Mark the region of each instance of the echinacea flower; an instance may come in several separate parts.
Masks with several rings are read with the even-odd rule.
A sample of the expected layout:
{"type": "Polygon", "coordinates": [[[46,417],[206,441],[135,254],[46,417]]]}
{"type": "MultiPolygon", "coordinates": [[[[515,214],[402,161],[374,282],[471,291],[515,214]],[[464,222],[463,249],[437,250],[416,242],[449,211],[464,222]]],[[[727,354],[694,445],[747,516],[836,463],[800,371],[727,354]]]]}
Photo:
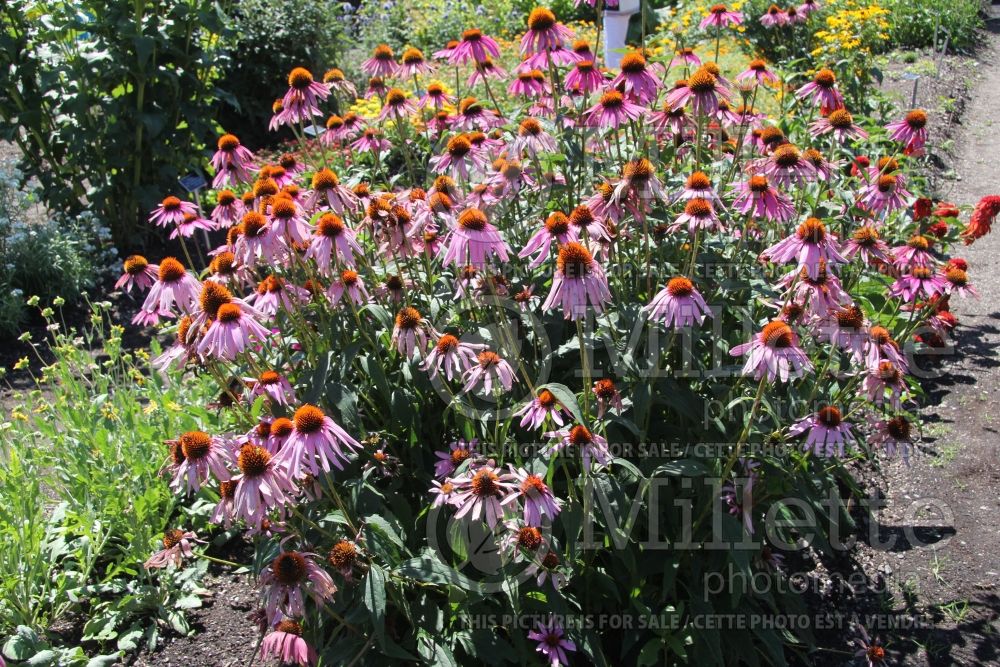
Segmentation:
{"type": "Polygon", "coordinates": [[[425,108],[429,107],[436,110],[442,109],[446,105],[454,104],[454,98],[448,94],[444,85],[438,81],[433,81],[428,84],[424,94],[417,103],[420,108],[425,108]]]}
{"type": "Polygon", "coordinates": [[[504,481],[492,465],[486,464],[451,481],[459,488],[453,503],[458,509],[455,514],[456,519],[468,516],[473,520],[484,520],[492,530],[502,519],[505,513],[500,501],[510,489],[509,482],[504,481]]]}
{"type": "Polygon", "coordinates": [[[907,390],[903,372],[899,365],[890,360],[886,359],[869,368],[863,383],[863,388],[868,399],[877,405],[883,405],[886,401],[886,392],[889,391],[889,404],[895,409],[899,409],[902,398],[907,390]]]}
{"type": "Polygon", "coordinates": [[[162,260],[158,266],[157,279],[150,289],[140,311],[133,319],[133,323],[146,326],[156,324],[160,317],[174,317],[176,308],[183,314],[193,314],[201,285],[176,258],[168,257],[162,260]]]}
{"type": "Polygon", "coordinates": [[[699,198],[693,198],[686,201],[684,209],[667,229],[671,233],[686,227],[689,234],[693,237],[699,230],[714,231],[723,228],[710,200],[699,198]]]}
{"type": "Polygon", "coordinates": [[[360,153],[369,152],[376,156],[388,151],[391,149],[392,145],[388,140],[384,138],[381,129],[374,127],[368,127],[362,132],[361,136],[350,145],[353,150],[360,153]]]}
{"type": "Polygon", "coordinates": [[[813,136],[821,136],[832,132],[837,142],[841,143],[848,139],[864,139],[868,137],[868,133],[855,123],[852,115],[844,108],[832,110],[828,115],[817,120],[810,125],[810,130],[813,136]]]}
{"type": "Polygon", "coordinates": [[[692,48],[688,47],[684,47],[676,50],[674,55],[669,64],[670,68],[696,68],[702,65],[701,60],[692,48]]]}
{"type": "Polygon", "coordinates": [[[839,348],[850,353],[853,360],[859,363],[864,362],[864,353],[868,338],[867,323],[862,310],[856,305],[849,305],[845,307],[834,310],[814,325],[817,331],[817,337],[821,340],[828,341],[839,348]]]}
{"type": "Polygon", "coordinates": [[[553,242],[561,246],[573,241],[577,241],[579,237],[576,228],[572,227],[569,220],[565,214],[559,211],[554,211],[547,218],[542,226],[531,237],[518,255],[521,258],[526,258],[537,252],[536,256],[529,264],[529,268],[537,268],[548,258],[551,246],[553,242]]]}
{"type": "Polygon", "coordinates": [[[842,413],[837,407],[828,405],[820,408],[817,412],[801,420],[790,428],[789,435],[795,437],[807,434],[803,449],[811,452],[817,456],[824,456],[828,458],[835,455],[843,457],[845,452],[845,445],[853,440],[851,425],[843,420],[842,413]]]}
{"type": "MultiPolygon", "coordinates": [[[[911,425],[905,416],[900,415],[876,422],[876,430],[871,439],[873,443],[881,445],[885,450],[886,455],[893,456],[900,453],[904,462],[908,465],[913,442],[911,425]]],[[[878,656],[877,650],[873,655],[878,656]]]]}
{"type": "Polygon", "coordinates": [[[798,337],[788,324],[780,320],[773,320],[763,327],[761,331],[753,336],[752,341],[735,346],[729,353],[735,357],[750,354],[742,370],[742,374],[747,375],[752,374],[757,381],[765,377],[769,382],[779,379],[783,382],[798,378],[812,370],[812,364],[809,358],[799,345],[798,337]]]}
{"type": "Polygon", "coordinates": [[[710,115],[718,109],[720,99],[730,101],[731,93],[712,72],[703,65],[687,79],[685,85],[676,88],[667,95],[666,102],[673,108],[683,107],[691,100],[693,112],[697,115],[710,115]]]}
{"type": "Polygon", "coordinates": [[[228,481],[231,477],[228,466],[233,463],[228,445],[220,438],[211,436],[201,431],[189,431],[181,435],[171,445],[179,448],[184,460],[176,468],[170,487],[179,492],[183,486],[187,494],[197,493],[212,473],[219,481],[228,481]]]}
{"type": "Polygon", "coordinates": [[[904,144],[904,150],[907,155],[913,155],[925,146],[927,135],[927,113],[921,109],[914,109],[907,113],[903,119],[888,124],[884,127],[889,133],[889,138],[904,144]]]}
{"type": "Polygon", "coordinates": [[[418,351],[422,356],[427,347],[430,325],[415,308],[407,306],[399,310],[395,318],[395,324],[392,332],[391,343],[400,353],[408,359],[412,359],[418,351]]]}
{"type": "Polygon", "coordinates": [[[861,638],[857,640],[859,648],[855,653],[855,657],[864,657],[868,667],[885,667],[886,652],[878,640],[871,640],[868,635],[863,626],[859,625],[857,627],[861,638]]]}
{"type": "Polygon", "coordinates": [[[273,623],[282,616],[301,617],[305,614],[305,596],[311,596],[317,604],[321,605],[332,598],[337,589],[330,576],[314,562],[312,553],[291,550],[281,552],[260,574],[259,580],[264,607],[268,618],[273,623]]]}
{"type": "Polygon", "coordinates": [[[321,472],[329,473],[332,466],[342,471],[349,459],[343,448],[359,450],[362,446],[340,426],[315,405],[305,404],[296,410],[293,417],[294,431],[275,459],[287,466],[290,477],[299,478],[303,471],[315,476],[321,472]]]}
{"type": "Polygon", "coordinates": [[[474,439],[469,441],[463,439],[459,439],[449,444],[449,451],[436,451],[435,455],[438,459],[435,464],[435,476],[439,478],[444,478],[453,475],[459,467],[467,460],[475,454],[478,446],[478,440],[474,439]]]}
{"type": "Polygon", "coordinates": [[[551,10],[545,7],[536,7],[530,13],[527,20],[528,30],[523,36],[520,43],[520,51],[522,55],[528,55],[564,49],[566,41],[573,39],[573,32],[557,21],[556,17],[551,10]]]}
{"type": "Polygon", "coordinates": [[[507,90],[509,94],[524,97],[531,99],[545,97],[549,91],[547,80],[543,72],[534,69],[519,71],[508,86],[507,90]]]}
{"type": "Polygon", "coordinates": [[[257,445],[245,444],[239,451],[237,458],[237,466],[241,473],[232,479],[236,484],[234,495],[234,508],[236,518],[245,520],[250,527],[259,528],[269,511],[287,503],[297,494],[298,490],[283,465],[278,465],[266,449],[257,445]]]}
{"type": "Polygon", "coordinates": [[[848,262],[838,251],[837,237],[826,230],[825,226],[819,219],[810,217],[800,224],[796,232],[761,252],[761,258],[779,264],[797,262],[797,269],[805,269],[811,278],[817,278],[821,263],[828,267],[848,262]]]}
{"type": "MultiPolygon", "coordinates": [[[[616,205],[624,201],[627,205],[631,204],[635,211],[647,211],[653,198],[668,201],[668,195],[655,173],[655,169],[651,161],[645,158],[638,158],[627,161],[622,169],[622,177],[620,181],[614,188],[611,202],[616,205]]],[[[599,215],[597,209],[591,206],[595,215],[599,215]]]]}
{"type": "Polygon", "coordinates": [[[702,199],[710,201],[715,206],[723,207],[723,203],[721,198],[715,191],[712,186],[711,180],[708,175],[700,171],[695,171],[686,179],[684,187],[674,196],[674,201],[678,200],[687,201],[694,199],[702,199]]]}
{"type": "Polygon", "coordinates": [[[967,271],[956,266],[946,266],[943,272],[946,281],[945,288],[946,294],[958,294],[964,297],[978,297],[978,294],[974,287],[969,283],[967,271]]]}
{"type": "Polygon", "coordinates": [[[494,352],[489,350],[484,350],[477,355],[477,364],[468,369],[463,376],[464,384],[462,392],[466,393],[480,386],[484,394],[490,394],[494,389],[509,392],[514,383],[518,381],[511,365],[494,352]]]}
{"type": "Polygon", "coordinates": [[[691,280],[682,276],[677,276],[669,280],[665,288],[656,294],[650,303],[642,308],[649,318],[662,323],[667,327],[689,327],[703,322],[706,317],[712,317],[712,313],[701,295],[694,286],[691,280]]]}
{"type": "Polygon", "coordinates": [[[933,240],[920,234],[915,234],[908,239],[906,244],[893,248],[891,252],[893,263],[897,268],[904,270],[916,266],[933,267],[937,261],[930,251],[933,240]]]}
{"type": "Polygon", "coordinates": [[[212,158],[210,164],[216,172],[212,185],[213,189],[217,190],[228,184],[236,185],[251,182],[250,171],[254,158],[253,153],[243,146],[235,135],[225,134],[218,139],[217,149],[212,158]]]}
{"type": "Polygon", "coordinates": [[[123,263],[123,273],[115,283],[114,289],[129,292],[134,285],[139,291],[144,291],[154,285],[158,278],[159,266],[154,264],[149,264],[147,259],[140,255],[129,255],[123,263]]]}
{"type": "Polygon", "coordinates": [[[348,267],[352,267],[356,264],[355,255],[362,255],[363,251],[356,239],[355,232],[344,221],[340,216],[333,213],[324,213],[317,222],[314,233],[306,250],[304,257],[314,259],[318,270],[321,275],[329,276],[333,274],[333,265],[342,263],[348,267]]]}
{"type": "Polygon", "coordinates": [[[477,208],[468,208],[459,215],[456,226],[448,232],[444,242],[441,260],[444,265],[486,267],[494,257],[501,262],[509,262],[509,249],[495,226],[491,224],[484,212],[477,208]]]}
{"type": "Polygon", "coordinates": [[[176,227],[183,223],[186,215],[197,215],[198,211],[197,207],[193,203],[181,200],[173,196],[168,196],[162,200],[160,204],[150,213],[149,222],[160,227],[176,227]]]}
{"type": "Polygon", "coordinates": [[[428,75],[433,72],[433,68],[430,63],[426,60],[423,53],[419,49],[412,47],[405,49],[400,59],[400,66],[396,74],[402,79],[411,79],[420,76],[428,75]]]}
{"type": "Polygon", "coordinates": [[[778,222],[788,222],[795,214],[795,208],[790,198],[786,195],[772,186],[767,177],[759,174],[754,174],[746,181],[741,182],[736,186],[737,195],[733,203],[734,208],[741,213],[778,222]]]}
{"type": "Polygon", "coordinates": [[[535,430],[541,428],[546,419],[551,419],[557,427],[564,424],[562,415],[569,415],[565,408],[559,404],[554,395],[546,389],[541,389],[535,397],[523,405],[519,410],[515,412],[513,416],[521,416],[520,427],[535,430]]]}
{"type": "Polygon", "coordinates": [[[537,622],[535,630],[528,632],[528,639],[538,642],[536,651],[542,654],[547,664],[551,667],[557,667],[561,665],[569,665],[569,659],[566,652],[576,652],[576,644],[565,638],[565,633],[556,616],[551,616],[547,623],[537,622]]]}
{"type": "Polygon", "coordinates": [[[553,153],[558,151],[558,147],[553,137],[546,132],[539,121],[534,118],[526,118],[519,125],[517,138],[513,141],[513,148],[517,153],[535,157],[540,153],[553,153]]]}
{"type": "Polygon", "coordinates": [[[844,245],[843,256],[849,259],[859,254],[865,263],[870,265],[876,262],[888,263],[890,262],[888,245],[880,239],[878,231],[872,225],[863,225],[855,230],[844,245]]]}
{"type": "Polygon", "coordinates": [[[273,370],[265,370],[257,377],[248,379],[251,397],[265,396],[278,405],[286,406],[295,402],[295,392],[290,382],[284,376],[273,370]]]}
{"type": "Polygon", "coordinates": [[[594,464],[606,465],[611,462],[612,457],[605,438],[582,425],[576,425],[571,427],[543,434],[543,437],[557,439],[545,451],[551,455],[580,455],[585,470],[592,470],[594,464]]]}
{"type": "Polygon", "coordinates": [[[399,69],[399,66],[395,59],[395,55],[389,45],[381,44],[375,47],[373,51],[372,56],[361,64],[361,68],[364,73],[372,77],[393,77],[399,69]]]}
{"type": "Polygon", "coordinates": [[[836,87],[836,76],[829,68],[821,68],[814,76],[813,80],[799,88],[796,92],[796,96],[802,100],[810,100],[813,104],[821,106],[831,111],[837,109],[844,108],[843,99],[836,87]]]}
{"type": "Polygon", "coordinates": [[[348,80],[342,70],[338,68],[331,68],[324,73],[323,82],[329,85],[332,91],[338,92],[350,99],[355,99],[357,96],[356,88],[353,83],[348,80]]]}
{"type": "Polygon", "coordinates": [[[228,229],[238,222],[245,210],[242,200],[237,197],[231,190],[219,190],[216,194],[216,205],[213,209],[211,215],[211,219],[217,229],[228,229]]]}
{"type": "Polygon", "coordinates": [[[557,262],[557,270],[553,279],[550,292],[542,307],[547,311],[558,305],[563,310],[565,319],[579,319],[584,316],[588,303],[599,313],[603,312],[605,305],[611,302],[612,298],[603,269],[585,246],[578,242],[571,242],[560,247],[557,262]]]}
{"type": "Polygon", "coordinates": [[[603,129],[612,128],[617,128],[627,122],[639,119],[645,111],[643,107],[625,98],[623,94],[614,89],[604,93],[596,104],[584,113],[584,119],[589,125],[603,129]]]}
{"type": "Polygon", "coordinates": [[[624,408],[621,395],[612,380],[605,378],[594,382],[592,389],[594,395],[597,400],[598,408],[598,419],[603,418],[608,408],[613,408],[620,414],[624,408]]]}
{"type": "Polygon", "coordinates": [[[599,90],[604,86],[605,78],[592,58],[588,58],[577,62],[572,70],[566,75],[565,86],[568,91],[581,93],[587,95],[595,91],[599,90]]]}
{"type": "Polygon", "coordinates": [[[741,25],[743,20],[743,16],[741,12],[731,10],[724,4],[714,4],[709,8],[708,13],[699,24],[699,28],[704,30],[710,27],[720,28],[732,25],[741,25]]]}
{"type": "Polygon", "coordinates": [[[228,530],[232,526],[235,516],[234,501],[235,497],[236,483],[231,480],[226,481],[221,481],[219,485],[219,500],[214,509],[209,521],[215,524],[221,525],[228,530]]]}
{"type": "Polygon", "coordinates": [[[233,360],[253,343],[264,343],[270,336],[270,332],[256,321],[251,311],[236,303],[225,303],[218,308],[217,317],[212,321],[197,348],[199,354],[226,360],[233,360]]]}
{"type": "Polygon", "coordinates": [[[500,48],[496,41],[478,29],[473,28],[465,30],[462,34],[460,42],[452,48],[448,56],[449,63],[453,65],[465,64],[470,61],[480,61],[488,57],[499,59],[501,55],[500,48]]]}
{"type": "Polygon", "coordinates": [[[300,667],[310,667],[316,664],[318,657],[315,651],[301,636],[302,632],[301,625],[296,621],[284,619],[277,623],[273,631],[264,636],[260,643],[260,657],[264,661],[274,658],[282,665],[296,665],[300,667]]]}
{"type": "Polygon", "coordinates": [[[768,178],[777,185],[786,186],[797,184],[801,185],[815,179],[815,170],[810,162],[805,159],[801,151],[794,144],[786,143],[775,148],[769,156],[759,160],[754,163],[755,172],[768,178]]]}
{"type": "Polygon", "coordinates": [[[448,174],[468,182],[473,175],[485,172],[487,165],[486,156],[479,151],[473,150],[473,146],[468,136],[463,133],[452,137],[448,140],[445,150],[442,154],[431,158],[430,163],[432,169],[439,174],[448,174]]]}
{"type": "Polygon", "coordinates": [[[312,75],[306,68],[296,67],[290,73],[288,77],[289,88],[282,99],[284,117],[288,123],[307,122],[314,116],[323,116],[322,112],[318,106],[319,102],[327,99],[330,93],[329,85],[315,81],[312,75]]]}
{"type": "Polygon", "coordinates": [[[778,81],[778,76],[768,69],[766,61],[759,59],[754,59],[749,63],[748,68],[734,78],[738,82],[753,80],[760,84],[770,83],[772,84],[778,81]]]}
{"type": "Polygon", "coordinates": [[[945,279],[930,268],[925,266],[915,266],[910,268],[909,272],[899,277],[890,287],[890,294],[901,298],[908,303],[912,303],[923,297],[929,299],[945,293],[947,286],[945,279]]]}
{"type": "Polygon", "coordinates": [[[449,334],[442,334],[427,355],[422,365],[431,379],[435,378],[438,372],[443,369],[448,380],[453,380],[456,376],[461,377],[474,366],[478,363],[478,354],[486,349],[486,345],[462,342],[456,336],[449,334]]]}
{"type": "Polygon", "coordinates": [[[171,564],[176,567],[180,567],[185,557],[189,558],[193,556],[192,542],[198,542],[196,534],[191,531],[185,531],[178,529],[165,531],[162,539],[163,549],[152,555],[144,564],[145,570],[163,568],[171,564]]]}
{"type": "Polygon", "coordinates": [[[622,89],[626,95],[640,104],[649,104],[656,96],[658,90],[662,85],[659,79],[652,74],[645,58],[639,51],[632,51],[623,57],[620,64],[621,72],[608,84],[611,89],[622,89]]]}
{"type": "Polygon", "coordinates": [[[501,504],[506,505],[519,500],[523,502],[523,518],[526,525],[535,527],[543,525],[544,519],[551,523],[561,510],[559,502],[541,476],[529,472],[523,468],[515,468],[511,465],[511,472],[504,477],[512,484],[509,495],[503,499],[501,504]]]}
{"type": "Polygon", "coordinates": [[[400,89],[396,88],[392,88],[386,93],[383,105],[378,117],[381,123],[389,119],[397,121],[404,120],[408,118],[416,112],[416,108],[408,98],[407,93],[400,89]]]}

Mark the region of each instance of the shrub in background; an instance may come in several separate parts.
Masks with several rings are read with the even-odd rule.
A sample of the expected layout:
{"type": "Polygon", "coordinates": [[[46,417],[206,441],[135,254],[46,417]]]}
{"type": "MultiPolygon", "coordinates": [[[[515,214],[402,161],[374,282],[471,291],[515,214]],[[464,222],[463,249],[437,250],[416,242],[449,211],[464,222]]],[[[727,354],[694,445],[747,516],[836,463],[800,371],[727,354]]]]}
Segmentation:
{"type": "Polygon", "coordinates": [[[976,32],[982,25],[979,0],[923,0],[916,2],[909,0],[884,0],[885,7],[890,10],[890,24],[889,33],[892,46],[902,48],[919,48],[932,47],[943,50],[946,42],[950,50],[969,50],[976,45],[976,32]]]}

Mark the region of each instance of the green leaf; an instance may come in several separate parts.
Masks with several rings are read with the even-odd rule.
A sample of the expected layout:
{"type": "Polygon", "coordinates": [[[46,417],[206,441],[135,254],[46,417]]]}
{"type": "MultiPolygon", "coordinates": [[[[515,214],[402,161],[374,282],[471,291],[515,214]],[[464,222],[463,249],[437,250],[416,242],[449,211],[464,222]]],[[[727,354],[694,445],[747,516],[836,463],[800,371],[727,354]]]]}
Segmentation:
{"type": "Polygon", "coordinates": [[[364,588],[364,603],[371,615],[376,635],[380,644],[384,644],[385,639],[386,581],[385,573],[380,566],[372,564],[367,575],[364,588]]]}
{"type": "Polygon", "coordinates": [[[475,592],[479,586],[465,575],[441,562],[435,555],[427,551],[424,554],[402,563],[395,571],[397,575],[411,578],[428,583],[454,586],[466,591],[475,592]]]}
{"type": "Polygon", "coordinates": [[[584,419],[575,394],[565,385],[557,383],[550,383],[537,387],[538,391],[545,389],[549,391],[554,395],[561,405],[571,412],[578,424],[587,425],[584,419]]]}

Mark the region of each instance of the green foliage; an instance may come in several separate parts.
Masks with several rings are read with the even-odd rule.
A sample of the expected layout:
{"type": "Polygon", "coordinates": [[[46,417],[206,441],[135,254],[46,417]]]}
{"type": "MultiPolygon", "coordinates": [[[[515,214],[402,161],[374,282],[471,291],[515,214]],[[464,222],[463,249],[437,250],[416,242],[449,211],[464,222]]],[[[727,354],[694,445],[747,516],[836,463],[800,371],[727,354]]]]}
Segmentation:
{"type": "Polygon", "coordinates": [[[932,47],[938,49],[944,48],[946,41],[950,50],[970,50],[977,44],[976,32],[982,25],[979,0],[923,0],[916,2],[909,0],[883,0],[884,6],[890,10],[890,41],[893,48],[919,48],[932,47]]]}
{"type": "Polygon", "coordinates": [[[135,246],[147,211],[176,184],[176,178],[200,162],[198,152],[215,134],[213,107],[221,94],[214,83],[222,54],[217,37],[225,24],[215,0],[140,0],[130,3],[95,0],[67,3],[50,0],[10,0],[0,11],[0,95],[0,135],[21,147],[23,177],[40,181],[42,198],[51,209],[75,215],[87,207],[110,226],[117,245],[135,246]]]}
{"type": "Polygon", "coordinates": [[[86,664],[83,650],[54,648],[48,630],[55,624],[83,614],[82,640],[92,646],[128,651],[143,643],[155,647],[161,631],[153,618],[181,633],[189,631],[181,610],[199,605],[197,575],[204,570],[167,571],[156,577],[141,566],[174,519],[175,497],[159,474],[165,458],[164,440],[214,420],[204,409],[177,410],[181,395],[209,397],[207,385],[183,384],[150,372],[146,355],[123,351],[120,328],[107,325],[108,303],[94,304],[90,328],[83,332],[59,332],[55,321],[49,317],[51,340],[35,347],[41,355],[44,347],[56,360],[44,369],[37,389],[24,395],[0,428],[0,636],[18,630],[5,647],[6,658],[22,659],[43,651],[58,653],[62,665],[86,664]],[[96,342],[103,341],[105,356],[95,357],[90,350],[96,342]]]}
{"type": "Polygon", "coordinates": [[[31,209],[34,200],[31,195],[15,189],[12,185],[14,179],[0,170],[0,300],[0,336],[14,337],[26,320],[25,297],[37,295],[45,302],[58,298],[76,302],[82,293],[95,287],[115,269],[111,268],[117,252],[110,246],[108,230],[88,211],[72,217],[60,216],[51,218],[38,214],[39,208],[31,209]]]}
{"type": "Polygon", "coordinates": [[[339,61],[340,49],[344,39],[344,16],[351,6],[344,2],[317,3],[310,0],[246,0],[233,5],[229,19],[230,27],[223,46],[230,55],[220,71],[220,86],[230,92],[219,111],[219,120],[224,128],[240,137],[244,144],[256,147],[274,142],[276,135],[267,131],[272,100],[282,96],[287,89],[287,75],[293,67],[304,66],[318,75],[339,61]]]}

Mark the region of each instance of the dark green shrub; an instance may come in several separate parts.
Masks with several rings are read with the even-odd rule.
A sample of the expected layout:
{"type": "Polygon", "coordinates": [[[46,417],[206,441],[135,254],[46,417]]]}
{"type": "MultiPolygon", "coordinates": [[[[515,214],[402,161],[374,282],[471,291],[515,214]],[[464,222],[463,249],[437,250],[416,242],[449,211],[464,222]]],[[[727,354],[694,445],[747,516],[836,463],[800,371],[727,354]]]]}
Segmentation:
{"type": "Polygon", "coordinates": [[[980,0],[923,0],[917,3],[910,0],[885,0],[884,5],[890,12],[890,45],[896,48],[920,48],[931,47],[942,49],[947,41],[949,50],[968,50],[976,44],[976,31],[983,25],[979,15],[980,0]]]}

